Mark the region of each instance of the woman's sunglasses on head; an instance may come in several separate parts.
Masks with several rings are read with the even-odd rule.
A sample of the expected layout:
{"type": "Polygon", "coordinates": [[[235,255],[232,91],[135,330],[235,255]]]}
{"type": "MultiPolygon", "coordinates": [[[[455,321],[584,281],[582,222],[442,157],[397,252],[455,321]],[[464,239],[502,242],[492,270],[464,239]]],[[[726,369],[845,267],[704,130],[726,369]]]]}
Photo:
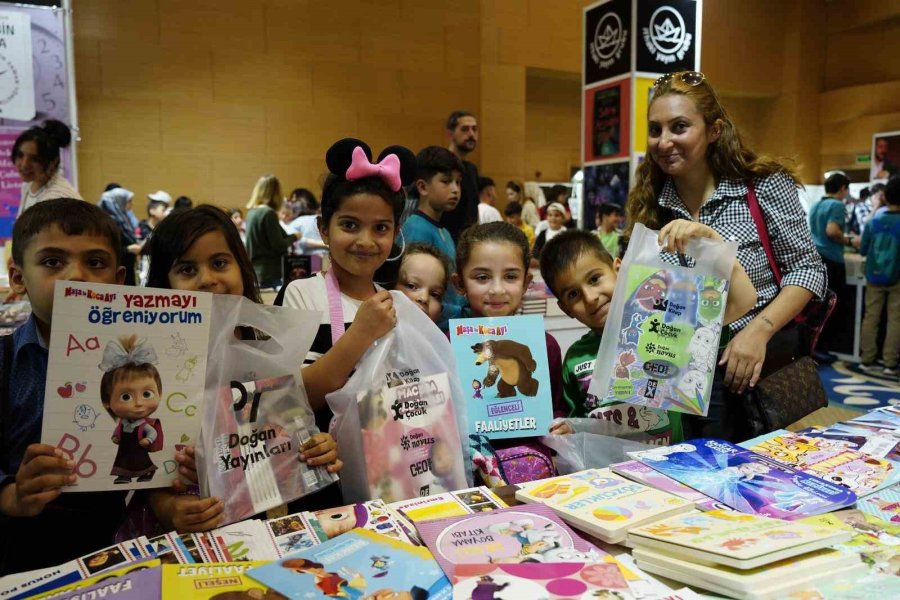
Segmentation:
{"type": "Polygon", "coordinates": [[[669,73],[657,78],[653,85],[653,89],[672,80],[678,81],[690,86],[697,86],[705,80],[705,76],[703,73],[696,71],[681,71],[677,72],[669,73]]]}

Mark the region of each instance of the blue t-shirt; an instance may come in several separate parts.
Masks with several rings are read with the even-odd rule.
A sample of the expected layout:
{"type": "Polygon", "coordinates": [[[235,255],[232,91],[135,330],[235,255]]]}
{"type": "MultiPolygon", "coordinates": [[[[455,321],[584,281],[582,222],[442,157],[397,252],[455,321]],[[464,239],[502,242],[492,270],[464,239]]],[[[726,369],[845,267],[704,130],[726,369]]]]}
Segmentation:
{"type": "Polygon", "coordinates": [[[866,256],[866,277],[868,282],[875,285],[892,285],[900,281],[900,211],[894,211],[880,210],[864,228],[860,246],[860,254],[866,256]]]}
{"type": "Polygon", "coordinates": [[[844,204],[839,200],[829,197],[825,197],[812,207],[809,218],[812,236],[818,251],[824,258],[833,262],[844,263],[843,244],[828,237],[826,233],[827,227],[830,222],[835,222],[844,230],[846,214],[844,204]]]}

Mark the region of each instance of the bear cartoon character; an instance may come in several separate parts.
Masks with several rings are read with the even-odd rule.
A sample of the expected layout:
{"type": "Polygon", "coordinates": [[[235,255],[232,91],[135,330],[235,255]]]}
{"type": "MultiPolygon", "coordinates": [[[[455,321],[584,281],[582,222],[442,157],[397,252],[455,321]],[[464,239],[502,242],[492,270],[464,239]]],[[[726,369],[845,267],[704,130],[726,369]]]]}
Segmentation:
{"type": "Polygon", "coordinates": [[[540,384],[531,374],[538,368],[529,348],[525,345],[509,340],[487,340],[473,345],[472,349],[476,356],[475,362],[476,366],[488,362],[488,372],[483,381],[484,388],[497,384],[498,398],[515,396],[517,387],[519,393],[526,396],[536,396],[540,384]]]}

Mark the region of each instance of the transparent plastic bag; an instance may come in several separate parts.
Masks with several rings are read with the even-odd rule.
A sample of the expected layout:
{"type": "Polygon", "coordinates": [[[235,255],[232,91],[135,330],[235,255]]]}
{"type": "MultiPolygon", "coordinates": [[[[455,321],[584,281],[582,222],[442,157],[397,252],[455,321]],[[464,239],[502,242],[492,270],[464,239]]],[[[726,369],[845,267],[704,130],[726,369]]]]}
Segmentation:
{"type": "Polygon", "coordinates": [[[468,445],[461,442],[460,432],[467,431],[465,406],[461,388],[455,376],[456,368],[449,342],[444,335],[418,307],[399,292],[391,292],[398,322],[394,329],[376,342],[361,358],[353,374],[343,388],[327,395],[326,399],[335,416],[330,429],[340,448],[344,466],[342,473],[342,491],[345,502],[359,502],[379,498],[387,502],[434,494],[472,486],[468,445]]]}
{"type": "Polygon", "coordinates": [[[320,313],[258,304],[238,296],[216,295],[213,299],[213,328],[210,333],[206,387],[197,463],[202,496],[219,496],[225,503],[225,523],[232,523],[324,488],[338,479],[323,467],[309,468],[298,459],[299,447],[318,432],[300,375],[300,366],[312,343],[320,322],[320,313]]]}
{"type": "Polygon", "coordinates": [[[581,419],[567,419],[576,433],[564,435],[549,435],[541,438],[541,442],[556,452],[555,462],[557,473],[563,475],[594,468],[604,468],[612,464],[632,460],[627,452],[646,450],[647,445],[601,434],[606,430],[606,422],[591,418],[581,419]]]}
{"type": "Polygon", "coordinates": [[[686,254],[693,258],[694,267],[673,265],[662,260],[657,232],[636,224],[621,266],[589,389],[602,402],[613,401],[706,416],[708,409],[730,278],[737,252],[737,242],[720,242],[705,238],[690,240],[686,254]]]}

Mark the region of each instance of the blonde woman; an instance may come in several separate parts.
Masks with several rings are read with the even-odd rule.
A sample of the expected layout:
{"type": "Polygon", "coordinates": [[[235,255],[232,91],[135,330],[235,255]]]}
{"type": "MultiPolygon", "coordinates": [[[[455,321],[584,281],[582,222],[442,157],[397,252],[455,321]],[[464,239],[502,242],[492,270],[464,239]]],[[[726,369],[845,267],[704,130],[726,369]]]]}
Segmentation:
{"type": "Polygon", "coordinates": [[[282,257],[299,236],[287,233],[280,225],[278,213],[284,201],[280,181],[273,175],[265,175],[257,181],[250,199],[246,206],[248,211],[245,223],[246,227],[245,245],[259,282],[260,289],[272,288],[277,290],[282,284],[282,257]]]}

